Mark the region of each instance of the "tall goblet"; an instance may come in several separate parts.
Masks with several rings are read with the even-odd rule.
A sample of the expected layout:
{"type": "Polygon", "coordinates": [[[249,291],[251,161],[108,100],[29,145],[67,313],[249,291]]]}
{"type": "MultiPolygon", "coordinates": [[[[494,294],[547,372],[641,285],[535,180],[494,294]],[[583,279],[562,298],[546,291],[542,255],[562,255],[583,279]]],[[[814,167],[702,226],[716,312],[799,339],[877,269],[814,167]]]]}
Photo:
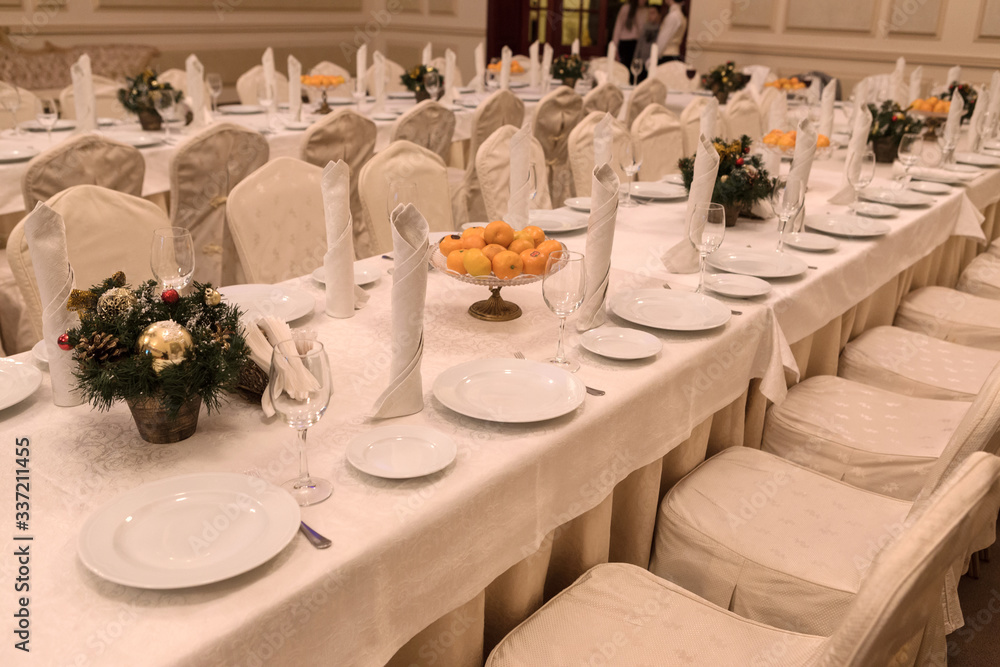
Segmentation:
{"type": "Polygon", "coordinates": [[[163,125],[166,143],[171,143],[170,130],[170,122],[174,120],[176,99],[174,90],[160,90],[154,97],[155,106],[163,121],[163,125]]]}
{"type": "Polygon", "coordinates": [[[854,201],[852,206],[855,216],[859,216],[858,209],[859,195],[860,191],[869,185],[874,178],[876,163],[874,152],[869,149],[862,152],[857,152],[850,156],[846,171],[848,181],[854,191],[854,201]]]}
{"type": "Polygon", "coordinates": [[[566,318],[580,307],[585,296],[586,282],[585,258],[582,253],[564,250],[554,250],[548,257],[544,274],[542,289],[544,301],[550,310],[560,319],[559,335],[556,355],[547,361],[571,372],[577,371],[580,366],[578,361],[566,357],[564,349],[564,337],[566,318]]]}
{"type": "Polygon", "coordinates": [[[634,86],[638,83],[638,78],[644,69],[645,67],[645,62],[641,57],[637,55],[632,60],[630,64],[630,72],[632,76],[631,84],[634,86]]]}
{"type": "Polygon", "coordinates": [[[190,283],[195,267],[195,258],[193,240],[188,229],[177,227],[154,229],[151,249],[150,266],[154,276],[164,289],[173,289],[180,291],[190,283]]]}
{"type": "Polygon", "coordinates": [[[218,99],[223,91],[223,81],[220,73],[208,73],[206,79],[209,89],[212,101],[212,109],[213,113],[218,112],[218,99]]]}
{"type": "Polygon", "coordinates": [[[57,101],[52,98],[38,97],[36,101],[35,117],[38,124],[46,130],[48,143],[52,143],[52,130],[58,122],[59,116],[59,111],[57,101]]]}
{"type": "Polygon", "coordinates": [[[804,204],[805,188],[801,182],[791,182],[775,179],[769,201],[772,210],[779,221],[778,228],[778,240],[776,250],[783,253],[784,234],[787,230],[789,223],[797,217],[804,204]]]}
{"type": "Polygon", "coordinates": [[[919,133],[907,133],[902,136],[897,152],[899,161],[903,164],[905,170],[901,180],[902,188],[907,188],[911,179],[910,173],[910,168],[917,165],[921,158],[924,143],[923,136],[919,133]]]}
{"type": "Polygon", "coordinates": [[[705,268],[707,255],[721,247],[725,234],[725,210],[721,203],[697,203],[688,224],[688,239],[699,253],[699,282],[695,293],[704,293],[705,268]]]}
{"type": "Polygon", "coordinates": [[[637,206],[636,202],[631,199],[631,191],[632,181],[639,171],[641,167],[642,161],[641,144],[631,139],[625,142],[620,160],[620,164],[622,169],[628,177],[628,181],[626,191],[626,200],[619,205],[626,207],[632,207],[637,206]]]}

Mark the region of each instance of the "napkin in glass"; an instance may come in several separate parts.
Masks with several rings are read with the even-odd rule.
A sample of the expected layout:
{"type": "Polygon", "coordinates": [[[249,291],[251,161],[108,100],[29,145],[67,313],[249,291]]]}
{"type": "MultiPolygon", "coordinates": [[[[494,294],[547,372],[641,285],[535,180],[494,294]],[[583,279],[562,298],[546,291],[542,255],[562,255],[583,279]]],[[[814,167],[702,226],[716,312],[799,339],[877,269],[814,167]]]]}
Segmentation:
{"type": "Polygon", "coordinates": [[[969,151],[978,152],[982,139],[979,126],[981,118],[986,112],[991,101],[991,93],[982,86],[976,88],[978,94],[976,106],[970,119],[968,132],[969,138],[969,151]]]}
{"type": "Polygon", "coordinates": [[[578,331],[584,331],[597,327],[608,320],[604,305],[608,290],[613,242],[618,207],[620,182],[617,174],[610,164],[604,164],[595,168],[593,174],[591,198],[592,202],[588,225],[584,263],[586,274],[586,284],[585,295],[576,324],[578,331]]]}
{"type": "Polygon", "coordinates": [[[385,59],[381,52],[376,50],[373,55],[374,67],[375,88],[374,93],[375,101],[372,108],[373,112],[383,111],[386,103],[386,82],[385,59]]]}
{"type": "Polygon", "coordinates": [[[573,40],[571,47],[571,54],[578,56],[580,55],[580,42],[579,37],[573,40]]]}
{"type": "Polygon", "coordinates": [[[96,99],[94,90],[90,56],[84,53],[71,67],[71,73],[74,96],[74,102],[76,117],[76,132],[82,132],[97,130],[96,109],[96,99]]]}
{"type": "Polygon", "coordinates": [[[446,49],[445,56],[445,68],[443,84],[444,88],[444,93],[440,100],[441,104],[453,104],[457,96],[457,87],[459,84],[455,79],[456,55],[454,51],[450,49],[446,49]]]}
{"type": "Polygon", "coordinates": [[[352,218],[350,210],[350,168],[344,161],[329,162],[324,169],[321,183],[327,234],[327,251],[324,257],[326,308],[327,315],[338,318],[353,317],[355,309],[361,308],[368,300],[369,296],[367,292],[354,284],[354,260],[352,218]]]}
{"type": "MultiPolygon", "coordinates": [[[[251,351],[251,359],[264,371],[269,373],[273,354],[273,347],[282,342],[294,339],[316,340],[317,336],[315,332],[298,331],[293,333],[290,327],[282,319],[271,316],[261,316],[250,322],[241,320],[246,340],[251,351]],[[266,358],[266,362],[262,363],[261,358],[266,358]]],[[[278,383],[273,390],[277,392],[286,391],[290,396],[306,398],[309,392],[316,390],[318,381],[297,358],[287,359],[282,358],[280,362],[284,371],[273,380],[278,383]]],[[[261,406],[266,417],[272,417],[275,413],[271,397],[271,386],[262,393],[261,406]]]]}
{"type": "Polygon", "coordinates": [[[355,87],[355,92],[362,96],[366,94],[367,80],[367,59],[368,49],[367,43],[361,45],[358,49],[356,54],[355,87]]]}
{"type": "Polygon", "coordinates": [[[647,69],[647,78],[655,78],[656,72],[658,66],[659,52],[658,44],[654,42],[654,43],[650,45],[650,55],[646,65],[647,69]]]}
{"type": "Polygon", "coordinates": [[[472,86],[476,93],[483,93],[485,89],[486,61],[485,54],[485,47],[483,42],[480,42],[475,49],[474,55],[476,75],[472,86]]]}
{"type": "Polygon", "coordinates": [[[433,46],[431,42],[428,42],[423,48],[422,53],[421,64],[426,67],[426,66],[430,65],[432,58],[432,52],[433,46]]]}
{"type": "Polygon", "coordinates": [[[818,132],[828,138],[832,136],[834,120],[837,80],[833,78],[824,88],[822,93],[820,115],[818,132]]]}
{"type": "Polygon", "coordinates": [[[778,129],[784,131],[787,124],[787,91],[780,91],[772,102],[769,111],[769,121],[770,129],[778,129]]]}
{"type": "MultiPolygon", "coordinates": [[[[851,167],[853,156],[864,152],[867,148],[868,140],[873,119],[868,106],[861,103],[855,111],[851,137],[848,143],[840,189],[827,201],[834,204],[847,205],[854,201],[855,195],[854,189],[851,185],[848,171],[851,167]]],[[[861,165],[854,165],[855,170],[861,165]]]]}
{"type": "MultiPolygon", "coordinates": [[[[816,152],[817,132],[815,127],[809,118],[804,118],[799,123],[797,129],[796,144],[791,167],[786,182],[790,185],[798,183],[807,191],[811,170],[816,152]]],[[[804,204],[798,215],[793,222],[792,231],[800,232],[806,212],[806,208],[804,204]]]]}
{"type": "Polygon", "coordinates": [[[59,336],[79,324],[78,314],[65,308],[74,284],[74,274],[68,258],[65,224],[61,216],[43,203],[39,202],[34,209],[24,220],[23,232],[31,254],[42,310],[42,326],[55,405],[65,407],[78,405],[83,402],[82,394],[78,391],[74,370],[76,366],[72,352],[59,349],[57,342],[59,336]]]}
{"type": "Polygon", "coordinates": [[[301,81],[302,67],[300,62],[293,56],[289,54],[287,62],[289,85],[288,91],[289,97],[289,113],[292,120],[296,122],[301,121],[302,102],[301,89],[301,81]]]}
{"type": "Polygon", "coordinates": [[[510,160],[509,178],[510,182],[510,197],[505,221],[516,230],[522,229],[528,225],[529,217],[529,192],[531,185],[528,181],[530,167],[531,125],[524,125],[511,137],[509,150],[510,160]]]}
{"type": "Polygon", "coordinates": [[[186,60],[186,80],[188,104],[191,110],[193,119],[190,125],[192,129],[199,129],[205,126],[210,122],[211,116],[205,100],[204,67],[196,56],[192,53],[186,60]]]}
{"type": "Polygon", "coordinates": [[[551,44],[547,43],[543,47],[542,63],[540,76],[541,80],[541,91],[543,95],[549,92],[551,80],[551,71],[554,54],[551,44]]]}
{"type": "Polygon", "coordinates": [[[950,107],[944,128],[944,146],[953,148],[957,145],[961,132],[961,120],[964,113],[964,97],[956,92],[951,101],[950,107]]]}
{"type": "Polygon", "coordinates": [[[604,69],[606,76],[606,81],[609,82],[614,83],[614,78],[615,64],[617,60],[617,47],[615,42],[611,41],[608,45],[607,52],[607,56],[604,69]]]}
{"type": "Polygon", "coordinates": [[[529,84],[533,89],[537,89],[540,85],[541,81],[541,77],[539,57],[539,43],[536,39],[529,47],[529,84]]]}
{"type": "Polygon", "coordinates": [[[272,47],[268,47],[265,51],[262,57],[262,65],[264,82],[272,96],[272,100],[276,102],[277,89],[276,88],[276,80],[274,56],[272,47]]]}
{"type": "Polygon", "coordinates": [[[906,62],[904,57],[898,57],[895,67],[889,78],[889,92],[890,98],[904,108],[908,105],[909,101],[905,100],[907,91],[904,85],[904,75],[906,62]]]}
{"type": "Polygon", "coordinates": [[[905,104],[901,102],[901,106],[906,107],[915,100],[921,98],[921,91],[923,74],[923,70],[922,66],[917,66],[911,73],[910,77],[908,95],[908,100],[905,104]]]}
{"type": "Polygon", "coordinates": [[[693,273],[699,270],[699,256],[688,238],[687,227],[697,204],[706,204],[711,202],[717,177],[720,158],[710,138],[703,134],[700,137],[695,160],[692,183],[689,193],[683,228],[683,239],[667,251],[661,259],[667,270],[673,273],[693,273]]]}
{"type": "Polygon", "coordinates": [[[508,46],[504,46],[501,51],[501,67],[499,84],[501,89],[505,90],[509,90],[511,72],[512,52],[508,46]]]}
{"type": "Polygon", "coordinates": [[[428,257],[430,250],[428,243],[428,223],[412,204],[400,204],[391,214],[394,260],[392,295],[392,356],[389,385],[373,405],[373,418],[389,418],[413,414],[423,409],[423,389],[420,369],[423,349],[423,316],[425,305],[428,257]]]}
{"type": "Polygon", "coordinates": [[[707,100],[700,113],[700,124],[699,131],[702,136],[707,138],[711,141],[716,137],[719,112],[719,103],[717,99],[713,97],[707,100]]]}

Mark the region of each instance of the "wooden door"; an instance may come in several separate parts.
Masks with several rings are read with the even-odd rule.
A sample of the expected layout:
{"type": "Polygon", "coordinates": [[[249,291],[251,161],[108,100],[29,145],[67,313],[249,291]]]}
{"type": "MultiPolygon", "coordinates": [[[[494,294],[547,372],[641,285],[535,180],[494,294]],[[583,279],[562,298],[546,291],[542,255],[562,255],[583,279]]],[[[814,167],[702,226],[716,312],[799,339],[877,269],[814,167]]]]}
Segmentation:
{"type": "Polygon", "coordinates": [[[581,45],[581,56],[585,59],[605,54],[612,30],[614,17],[609,17],[609,12],[617,11],[618,3],[606,0],[489,0],[488,19],[488,57],[499,57],[502,46],[507,45],[516,53],[527,54],[530,44],[536,40],[551,44],[556,55],[570,52],[573,40],[579,38],[581,45]]]}

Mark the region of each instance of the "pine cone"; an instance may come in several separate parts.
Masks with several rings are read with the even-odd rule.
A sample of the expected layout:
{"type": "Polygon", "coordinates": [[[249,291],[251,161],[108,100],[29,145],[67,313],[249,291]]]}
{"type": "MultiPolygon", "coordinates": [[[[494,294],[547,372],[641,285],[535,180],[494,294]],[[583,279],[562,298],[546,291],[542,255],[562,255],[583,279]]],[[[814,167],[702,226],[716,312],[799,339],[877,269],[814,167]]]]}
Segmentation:
{"type": "Polygon", "coordinates": [[[213,326],[212,331],[212,337],[213,341],[221,346],[223,352],[227,352],[230,348],[232,335],[235,333],[230,329],[222,326],[220,323],[216,322],[213,326]]]}
{"type": "Polygon", "coordinates": [[[76,347],[76,356],[79,361],[93,360],[99,363],[104,363],[117,360],[126,354],[126,348],[121,345],[118,338],[108,333],[95,333],[88,339],[81,340],[76,347]]]}

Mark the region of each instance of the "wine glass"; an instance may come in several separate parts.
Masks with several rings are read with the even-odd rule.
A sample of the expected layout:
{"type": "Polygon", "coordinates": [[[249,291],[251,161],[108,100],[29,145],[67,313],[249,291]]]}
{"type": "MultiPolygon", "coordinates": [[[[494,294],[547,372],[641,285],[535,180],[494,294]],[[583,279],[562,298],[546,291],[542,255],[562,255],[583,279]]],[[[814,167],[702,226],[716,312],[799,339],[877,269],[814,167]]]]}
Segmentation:
{"type": "Polygon", "coordinates": [[[416,185],[413,181],[399,180],[390,180],[388,184],[386,204],[386,211],[388,219],[391,221],[393,211],[400,205],[405,205],[414,203],[417,198],[417,190],[416,185]]]}
{"type": "Polygon", "coordinates": [[[431,71],[426,73],[423,80],[423,84],[425,89],[429,95],[431,100],[437,100],[442,88],[442,76],[435,71],[431,71]]]}
{"type": "Polygon", "coordinates": [[[903,164],[905,170],[901,180],[901,187],[906,189],[911,179],[910,173],[910,168],[917,165],[921,158],[924,140],[922,135],[918,133],[909,133],[902,136],[897,153],[899,161],[903,164]]]}
{"type": "Polygon", "coordinates": [[[17,113],[21,104],[19,89],[15,86],[0,82],[0,106],[10,114],[12,122],[12,127],[15,134],[20,134],[21,130],[17,121],[17,113]]]}
{"type": "Polygon", "coordinates": [[[52,131],[59,119],[59,113],[57,101],[52,98],[39,97],[36,100],[35,114],[36,122],[47,131],[48,141],[51,145],[52,139],[52,131]]]}
{"type": "Polygon", "coordinates": [[[154,229],[151,250],[150,266],[154,276],[164,289],[175,289],[179,291],[186,287],[190,282],[194,272],[195,264],[195,257],[193,239],[188,229],[178,227],[154,229]]]}
{"type": "Polygon", "coordinates": [[[638,56],[635,56],[630,63],[630,71],[632,76],[632,80],[631,82],[634,87],[638,82],[638,78],[644,69],[645,64],[642,58],[638,56]]]}
{"type": "Polygon", "coordinates": [[[620,157],[620,166],[627,176],[628,180],[626,191],[626,200],[619,205],[625,207],[632,207],[637,206],[637,203],[631,199],[631,189],[632,181],[639,171],[642,163],[641,143],[630,139],[624,143],[622,149],[620,157]]]}
{"type": "Polygon", "coordinates": [[[855,216],[859,216],[858,210],[859,195],[860,191],[869,185],[874,178],[876,162],[874,152],[870,149],[861,152],[856,152],[848,158],[847,179],[854,191],[854,198],[852,206],[855,216]]]}
{"type": "Polygon", "coordinates": [[[582,253],[565,250],[554,250],[547,259],[542,288],[543,297],[547,306],[560,320],[558,344],[556,354],[547,361],[571,372],[577,371],[580,366],[577,361],[566,357],[564,349],[564,337],[566,318],[580,307],[585,296],[586,282],[585,258],[582,253]]]}
{"type": "Polygon", "coordinates": [[[788,227],[789,222],[795,219],[801,210],[804,204],[805,188],[800,181],[790,182],[784,180],[774,179],[773,187],[769,200],[770,205],[779,222],[778,227],[778,240],[776,250],[783,253],[784,234],[788,227]]]}
{"type": "Polygon", "coordinates": [[[257,94],[258,104],[265,109],[265,128],[262,133],[269,134],[272,132],[272,112],[276,97],[275,84],[267,82],[265,78],[261,77],[258,82],[257,87],[257,94]]]}
{"type": "Polygon", "coordinates": [[[165,142],[171,143],[170,134],[170,123],[174,118],[176,99],[174,91],[170,90],[159,90],[153,96],[156,109],[162,118],[165,135],[165,142]]]}
{"type": "Polygon", "coordinates": [[[688,239],[699,253],[699,282],[695,293],[704,293],[704,282],[706,261],[707,255],[721,247],[725,234],[725,210],[721,203],[697,203],[688,224],[688,239]]]}
{"type": "Polygon", "coordinates": [[[299,446],[299,476],[280,485],[290,493],[300,506],[314,505],[326,499],[332,494],[333,486],[328,480],[310,476],[306,452],[306,441],[307,429],[319,421],[328,407],[332,392],[329,362],[323,344],[300,336],[281,342],[273,347],[268,388],[275,412],[291,427],[297,430],[299,446]]]}
{"type": "Polygon", "coordinates": [[[996,133],[999,118],[997,114],[993,112],[987,111],[980,116],[976,129],[978,140],[970,149],[973,152],[980,152],[984,143],[993,139],[996,133]]]}
{"type": "Polygon", "coordinates": [[[220,73],[209,73],[206,80],[208,85],[212,100],[212,110],[214,114],[218,109],[218,103],[217,101],[223,90],[223,81],[220,73]]]}
{"type": "Polygon", "coordinates": [[[362,105],[366,98],[366,92],[363,86],[359,88],[356,85],[352,91],[352,96],[354,100],[359,114],[362,114],[362,105]]]}

